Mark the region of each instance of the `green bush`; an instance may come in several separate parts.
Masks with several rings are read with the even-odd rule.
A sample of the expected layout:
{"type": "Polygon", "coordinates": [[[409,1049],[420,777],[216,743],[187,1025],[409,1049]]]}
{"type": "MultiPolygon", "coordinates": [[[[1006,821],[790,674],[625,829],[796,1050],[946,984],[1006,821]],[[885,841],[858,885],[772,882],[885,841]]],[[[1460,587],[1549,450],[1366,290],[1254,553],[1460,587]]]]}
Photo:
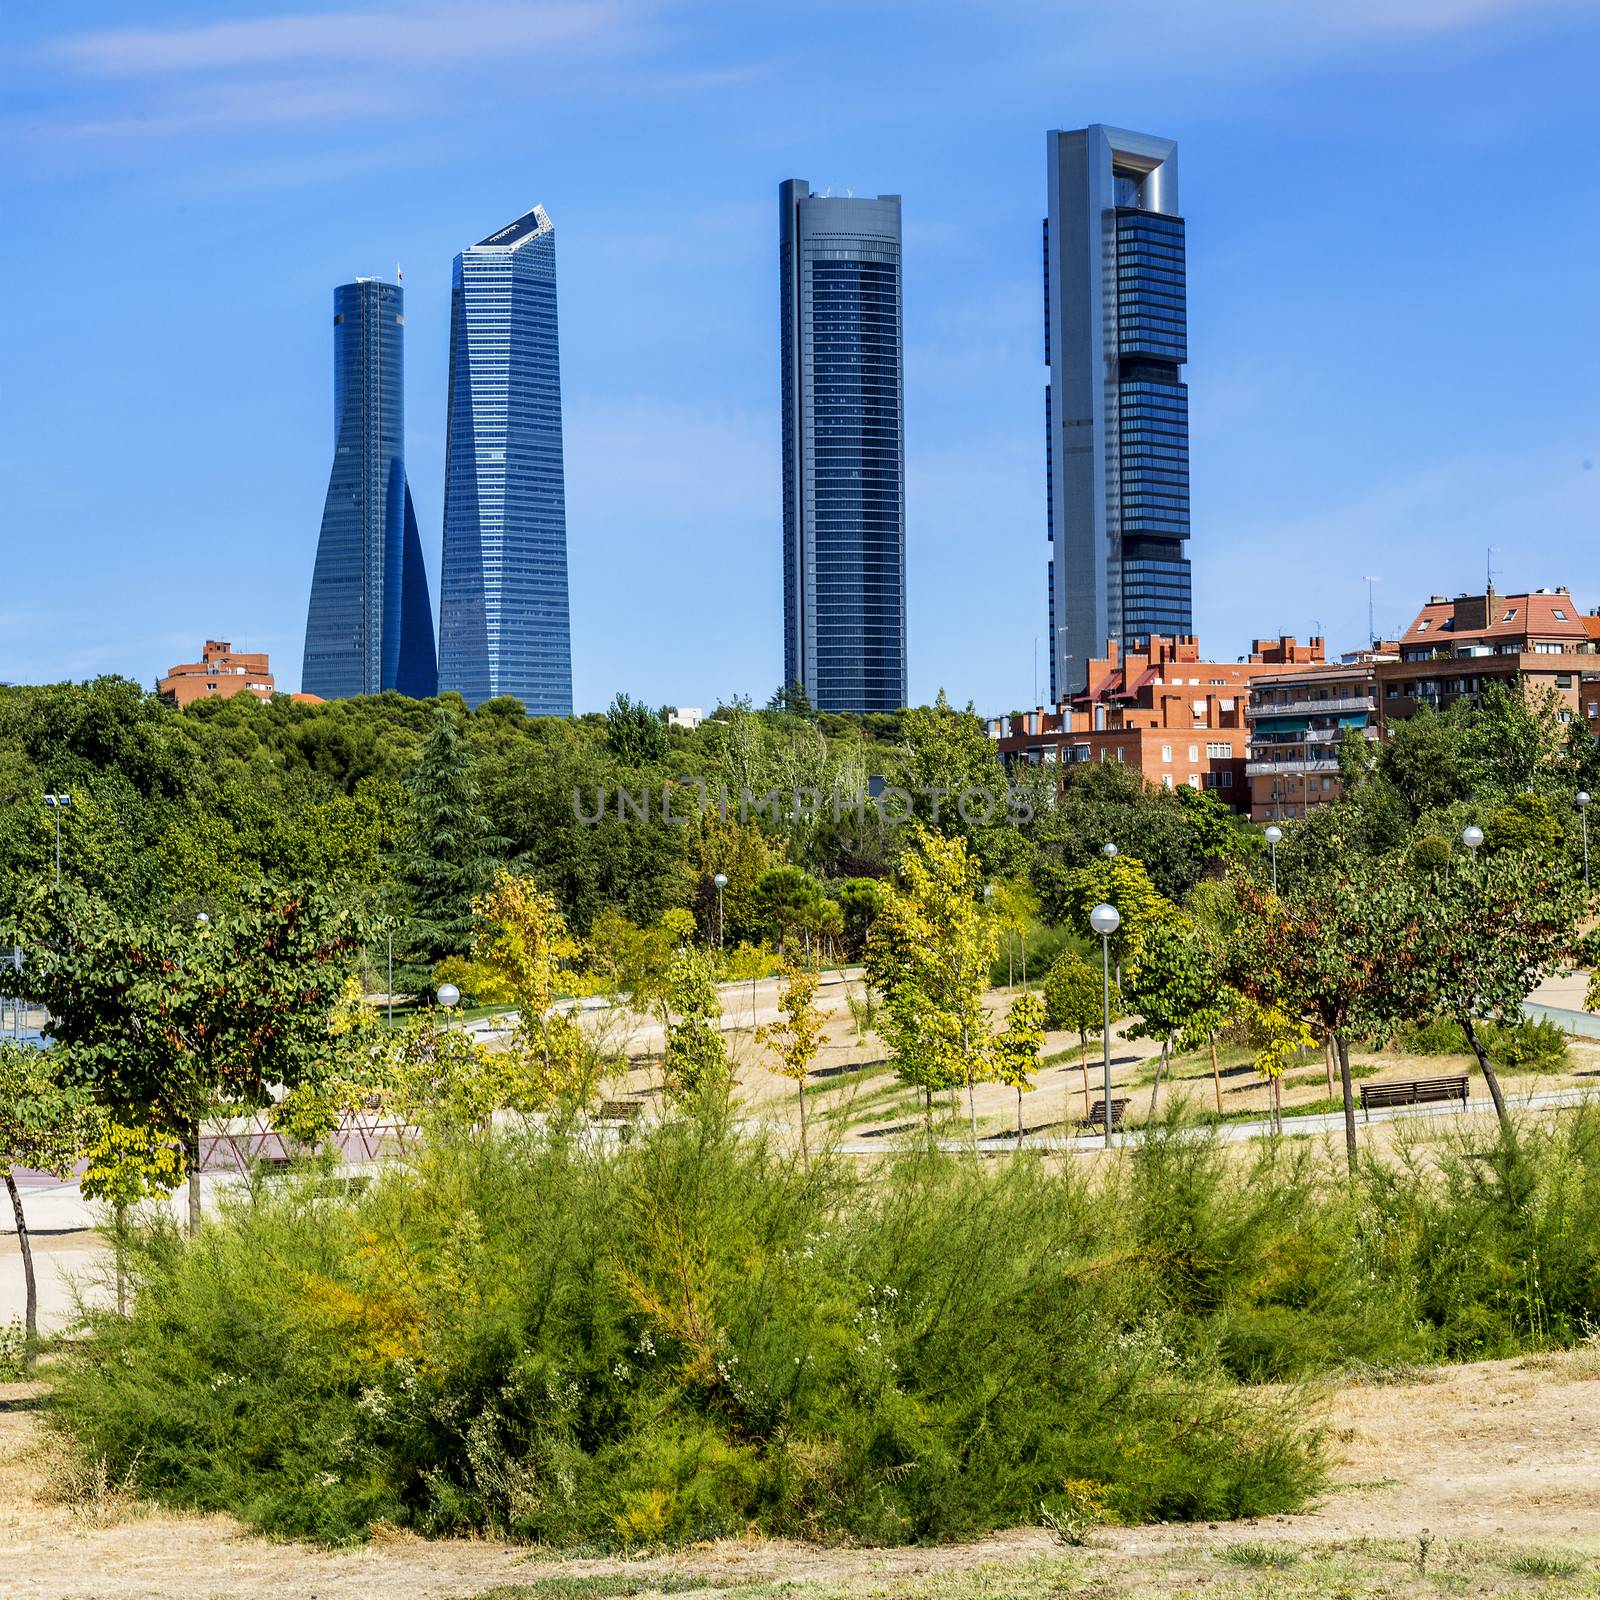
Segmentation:
{"type": "MultiPolygon", "coordinates": [[[[1551,1021],[1525,1018],[1512,1026],[1490,1021],[1476,1023],[1476,1032],[1492,1063],[1501,1068],[1556,1072],[1569,1064],[1567,1036],[1551,1021]]],[[[1461,1026],[1449,1018],[1435,1017],[1404,1025],[1394,1031],[1388,1042],[1395,1048],[1408,1053],[1427,1055],[1472,1055],[1471,1047],[1461,1026]]]]}
{"type": "Polygon", "coordinates": [[[819,1157],[808,1165],[706,1112],[654,1126],[620,1148],[510,1132],[437,1142],[355,1195],[330,1193],[321,1171],[256,1183],[190,1243],[168,1225],[140,1232],[131,1256],[132,1314],[90,1313],[92,1334],[55,1363],[53,1416],[91,1463],[176,1506],[229,1511],[272,1533],[338,1542],[361,1538],[379,1520],[430,1533],[483,1533],[549,1543],[654,1544],[755,1529],[772,1536],[887,1542],[954,1538],[1090,1503],[1109,1520],[1250,1516],[1296,1508],[1322,1483],[1321,1438],[1294,1383],[1352,1370],[1380,1373],[1574,1343],[1600,1320],[1600,1101],[1503,1135],[1466,1124],[1345,1177],[1337,1149],[1294,1141],[1239,1152],[1187,1122],[1178,1104],[1116,1168],[1060,1168],[1028,1155],[983,1164],[918,1144],[867,1166],[819,1157]]]}
{"type": "MultiPolygon", "coordinates": [[[[1067,928],[1038,923],[1034,923],[1025,935],[1026,955],[1026,971],[1030,983],[1036,986],[1041,983],[1048,969],[1065,950],[1081,954],[1089,950],[1089,942],[1067,928]]],[[[1002,936],[997,956],[990,967],[990,985],[1001,986],[1007,982],[1009,974],[1013,982],[1021,984],[1023,975],[1023,941],[1012,936],[1012,961],[1008,970],[1005,936],[1002,936]]]]}
{"type": "Polygon", "coordinates": [[[887,1542],[953,1538],[1028,1519],[1067,1483],[1091,1484],[1109,1516],[1128,1520],[1250,1516],[1296,1507],[1322,1482],[1320,1441],[1289,1399],[1233,1385],[1207,1338],[1187,1339],[1203,1312],[1171,1313],[1163,1256],[1125,1266],[1120,1197],[1026,1160],[984,1164],[922,1148],[898,1155],[873,1174],[820,1158],[807,1168],[768,1142],[739,1139],[717,1122],[682,1119],[605,1153],[552,1139],[504,1135],[437,1145],[351,1199],[320,1197],[315,1180],[262,1183],[190,1244],[157,1229],[134,1252],[132,1315],[96,1315],[93,1338],[61,1364],[54,1413],[89,1457],[176,1506],[229,1510],[273,1534],[347,1542],[381,1519],[431,1533],[478,1531],[550,1543],[678,1541],[758,1528],[767,1534],[887,1542]]]}

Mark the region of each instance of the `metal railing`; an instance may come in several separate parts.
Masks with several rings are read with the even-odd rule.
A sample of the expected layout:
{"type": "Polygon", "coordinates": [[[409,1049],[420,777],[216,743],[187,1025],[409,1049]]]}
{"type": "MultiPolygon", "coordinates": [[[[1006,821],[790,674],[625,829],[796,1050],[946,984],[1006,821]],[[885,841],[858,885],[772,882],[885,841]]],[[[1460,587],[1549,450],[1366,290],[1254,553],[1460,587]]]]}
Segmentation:
{"type": "Polygon", "coordinates": [[[1369,694],[1357,696],[1345,696],[1337,698],[1297,700],[1289,702],[1272,702],[1252,698],[1246,709],[1247,716],[1253,719],[1257,717],[1332,714],[1364,710],[1369,712],[1375,709],[1375,696],[1369,694]]]}

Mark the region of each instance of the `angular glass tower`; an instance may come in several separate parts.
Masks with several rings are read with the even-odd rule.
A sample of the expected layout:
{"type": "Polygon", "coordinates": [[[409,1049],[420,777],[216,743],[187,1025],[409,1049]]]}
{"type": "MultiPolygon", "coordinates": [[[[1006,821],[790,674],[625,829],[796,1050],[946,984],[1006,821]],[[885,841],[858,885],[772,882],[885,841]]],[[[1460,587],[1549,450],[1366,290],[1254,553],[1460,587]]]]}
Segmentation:
{"type": "Polygon", "coordinates": [[[554,226],[543,208],[539,206],[454,258],[439,657],[441,688],[457,691],[474,707],[495,696],[516,696],[531,716],[570,716],[572,707],[569,610],[554,226]]]}
{"type": "Polygon", "coordinates": [[[334,698],[394,691],[421,699],[437,693],[432,609],[416,520],[404,468],[403,290],[375,279],[359,279],[334,290],[335,453],[320,532],[309,605],[301,684],[303,692],[334,698]]]}
{"type": "Polygon", "coordinates": [[[801,684],[817,708],[832,711],[893,711],[907,703],[900,197],[840,198],[813,195],[803,179],[780,185],[781,344],[785,638],[785,686],[801,684]]]}
{"type": "Polygon", "coordinates": [[[1177,147],[1174,141],[1093,124],[1083,130],[1048,133],[1048,214],[1044,227],[1047,494],[1052,700],[1078,690],[1105,643],[1192,632],[1190,573],[1187,391],[1180,374],[1186,359],[1185,233],[1179,209],[1177,147]]]}

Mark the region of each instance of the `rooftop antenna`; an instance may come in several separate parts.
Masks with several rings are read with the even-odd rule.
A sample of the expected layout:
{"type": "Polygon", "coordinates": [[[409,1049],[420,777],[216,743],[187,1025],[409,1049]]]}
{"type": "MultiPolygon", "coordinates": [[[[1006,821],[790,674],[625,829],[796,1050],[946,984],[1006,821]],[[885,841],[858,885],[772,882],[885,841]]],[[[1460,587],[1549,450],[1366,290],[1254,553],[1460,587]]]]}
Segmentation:
{"type": "Polygon", "coordinates": [[[1368,585],[1369,641],[1374,647],[1377,643],[1377,639],[1374,621],[1374,591],[1373,587],[1377,582],[1382,581],[1381,577],[1376,575],[1364,575],[1362,580],[1368,585]]]}
{"type": "Polygon", "coordinates": [[[1486,595],[1493,596],[1493,580],[1495,572],[1492,566],[1492,556],[1501,548],[1491,544],[1486,547],[1486,595]]]}

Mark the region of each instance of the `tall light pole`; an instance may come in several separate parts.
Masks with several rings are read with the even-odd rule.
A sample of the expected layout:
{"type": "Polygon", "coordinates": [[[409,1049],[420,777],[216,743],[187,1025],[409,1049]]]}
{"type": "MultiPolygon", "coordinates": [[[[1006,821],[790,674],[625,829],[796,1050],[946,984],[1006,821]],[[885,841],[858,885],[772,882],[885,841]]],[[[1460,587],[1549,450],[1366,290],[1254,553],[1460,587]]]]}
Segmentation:
{"type": "Polygon", "coordinates": [[[1276,849],[1283,836],[1282,830],[1274,824],[1265,829],[1265,837],[1269,845],[1271,856],[1271,880],[1273,893],[1276,894],[1278,886],[1276,859],[1276,849]]]}
{"type": "Polygon", "coordinates": [[[43,798],[46,807],[50,809],[54,820],[55,842],[55,887],[59,890],[61,877],[61,812],[72,804],[70,793],[46,793],[43,798]]]}
{"type": "Polygon", "coordinates": [[[1575,802],[1579,812],[1582,829],[1584,881],[1587,890],[1590,885],[1590,872],[1586,814],[1591,798],[1589,792],[1580,790],[1575,797],[1575,802]]]}
{"type": "Polygon", "coordinates": [[[1113,1125],[1109,995],[1110,979],[1109,939],[1120,927],[1120,913],[1113,905],[1102,903],[1093,908],[1090,914],[1091,929],[1102,938],[1103,956],[1103,1090],[1104,1136],[1107,1149],[1113,1145],[1112,1130],[1113,1125]]]}
{"type": "Polygon", "coordinates": [[[724,934],[723,894],[728,881],[727,875],[720,871],[712,878],[717,891],[718,917],[718,949],[720,953],[723,948],[724,934]]]}
{"type": "Polygon", "coordinates": [[[393,915],[386,918],[386,1005],[388,1026],[392,1030],[393,1024],[393,915]]]}
{"type": "Polygon", "coordinates": [[[1481,828],[1475,825],[1470,825],[1463,830],[1462,836],[1462,842],[1474,856],[1484,841],[1484,834],[1481,828]]]}

